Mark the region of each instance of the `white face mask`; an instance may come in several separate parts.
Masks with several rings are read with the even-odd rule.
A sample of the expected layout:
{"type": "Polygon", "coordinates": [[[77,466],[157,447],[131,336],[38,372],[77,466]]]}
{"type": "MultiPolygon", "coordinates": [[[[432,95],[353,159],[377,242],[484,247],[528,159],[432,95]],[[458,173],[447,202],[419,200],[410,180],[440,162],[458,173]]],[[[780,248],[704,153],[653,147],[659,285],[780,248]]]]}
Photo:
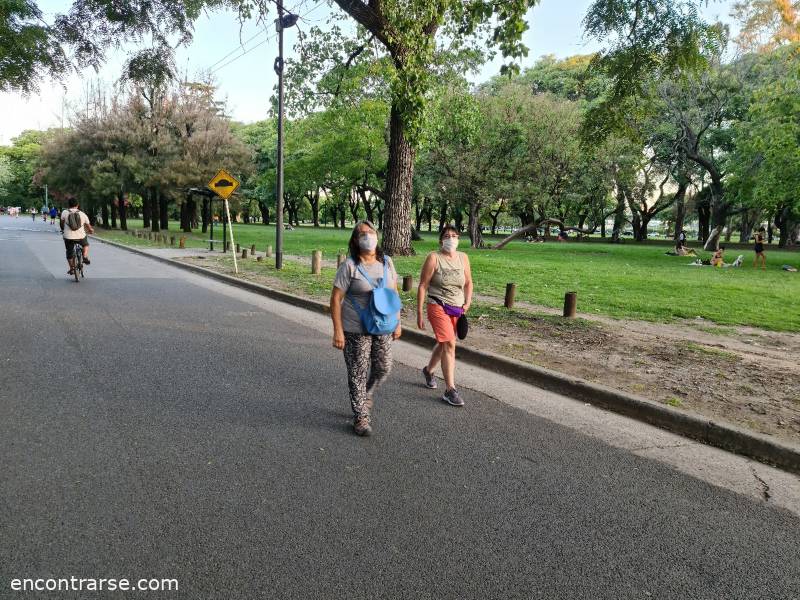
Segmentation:
{"type": "Polygon", "coordinates": [[[371,252],[375,250],[378,242],[376,234],[367,233],[369,234],[360,234],[358,240],[359,246],[362,251],[371,252]]]}
{"type": "Polygon", "coordinates": [[[442,249],[446,252],[454,252],[458,248],[459,240],[458,238],[454,238],[450,237],[451,238],[445,238],[442,242],[442,249]]]}

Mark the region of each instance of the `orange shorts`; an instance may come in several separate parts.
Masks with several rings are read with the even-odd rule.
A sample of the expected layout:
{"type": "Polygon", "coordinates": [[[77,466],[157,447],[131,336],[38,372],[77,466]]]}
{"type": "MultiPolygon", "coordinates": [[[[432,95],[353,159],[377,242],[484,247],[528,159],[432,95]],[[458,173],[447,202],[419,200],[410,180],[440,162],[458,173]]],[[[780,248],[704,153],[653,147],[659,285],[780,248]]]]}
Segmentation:
{"type": "Polygon", "coordinates": [[[428,319],[433,329],[437,342],[447,342],[456,339],[456,325],[458,318],[446,314],[443,307],[435,303],[429,303],[427,306],[427,313],[428,319]]]}

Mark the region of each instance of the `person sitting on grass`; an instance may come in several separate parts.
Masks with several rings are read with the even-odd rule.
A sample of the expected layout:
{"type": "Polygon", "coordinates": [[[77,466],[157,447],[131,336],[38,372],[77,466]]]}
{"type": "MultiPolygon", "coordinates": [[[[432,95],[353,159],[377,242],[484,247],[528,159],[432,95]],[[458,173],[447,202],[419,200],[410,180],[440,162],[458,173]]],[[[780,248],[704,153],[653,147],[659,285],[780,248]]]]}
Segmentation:
{"type": "Polygon", "coordinates": [[[711,264],[712,266],[720,268],[724,266],[724,258],[725,246],[719,246],[717,250],[713,256],[711,260],[711,264]]]}

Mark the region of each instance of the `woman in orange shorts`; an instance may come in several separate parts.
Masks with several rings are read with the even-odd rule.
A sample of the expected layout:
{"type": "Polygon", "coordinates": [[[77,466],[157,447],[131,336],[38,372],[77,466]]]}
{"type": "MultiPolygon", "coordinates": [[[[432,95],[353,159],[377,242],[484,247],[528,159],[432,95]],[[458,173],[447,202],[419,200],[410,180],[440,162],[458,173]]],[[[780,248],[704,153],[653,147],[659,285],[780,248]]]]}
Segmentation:
{"type": "Polygon", "coordinates": [[[423,310],[426,310],[428,319],[434,332],[437,342],[427,366],[422,369],[426,386],[431,389],[436,389],[437,385],[434,373],[440,362],[446,387],[442,400],[453,406],[465,406],[455,386],[456,324],[460,315],[467,312],[471,304],[473,285],[469,260],[466,254],[457,251],[459,236],[458,230],[453,225],[445,225],[439,234],[440,250],[430,254],[423,265],[420,277],[417,300],[417,324],[420,329],[425,329],[423,310]]]}

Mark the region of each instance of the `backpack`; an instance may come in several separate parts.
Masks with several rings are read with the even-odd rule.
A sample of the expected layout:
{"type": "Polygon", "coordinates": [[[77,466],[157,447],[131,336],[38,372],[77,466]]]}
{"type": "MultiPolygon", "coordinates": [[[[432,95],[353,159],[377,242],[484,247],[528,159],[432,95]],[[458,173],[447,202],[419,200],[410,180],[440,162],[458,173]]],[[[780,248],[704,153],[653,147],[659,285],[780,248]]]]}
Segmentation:
{"type": "Polygon", "coordinates": [[[67,224],[72,231],[78,231],[83,225],[80,211],[75,211],[68,214],[66,221],[67,224]]]}
{"type": "Polygon", "coordinates": [[[361,308],[351,295],[347,294],[356,312],[359,316],[364,330],[371,335],[387,335],[393,333],[399,324],[398,314],[403,306],[399,295],[395,289],[385,287],[388,276],[388,268],[385,258],[383,277],[379,286],[369,277],[360,264],[356,268],[373,288],[370,299],[367,304],[366,308],[361,308]]]}

